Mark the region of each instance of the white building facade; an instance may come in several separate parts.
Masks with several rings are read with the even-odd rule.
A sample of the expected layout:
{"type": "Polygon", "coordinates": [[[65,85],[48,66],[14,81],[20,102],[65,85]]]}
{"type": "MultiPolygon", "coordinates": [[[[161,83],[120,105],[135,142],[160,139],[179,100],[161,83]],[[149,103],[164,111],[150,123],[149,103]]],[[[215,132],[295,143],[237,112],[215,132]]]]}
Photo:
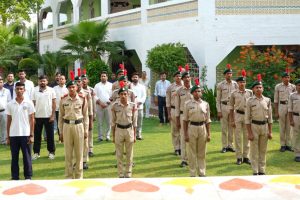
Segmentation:
{"type": "MultiPolygon", "coordinates": [[[[216,82],[216,67],[236,46],[245,45],[252,43],[256,45],[299,45],[300,41],[300,0],[183,0],[176,0],[159,3],[148,2],[150,0],[140,0],[140,7],[114,13],[110,13],[113,0],[99,0],[101,15],[88,19],[94,21],[100,21],[108,18],[110,22],[109,31],[110,41],[125,41],[126,48],[135,50],[142,64],[143,70],[149,71],[146,65],[147,51],[159,44],[174,42],[180,42],[186,45],[198,66],[207,66],[207,78],[209,87],[213,87],[216,82]]],[[[52,26],[47,27],[40,31],[40,53],[59,50],[65,43],[62,39],[68,32],[68,26],[79,23],[82,17],[82,4],[87,2],[91,3],[91,0],[69,0],[69,4],[62,0],[46,0],[41,11],[51,10],[52,14],[52,26]],[[68,24],[61,23],[61,12],[62,5],[70,7],[72,13],[65,17],[70,19],[68,24]]]]}

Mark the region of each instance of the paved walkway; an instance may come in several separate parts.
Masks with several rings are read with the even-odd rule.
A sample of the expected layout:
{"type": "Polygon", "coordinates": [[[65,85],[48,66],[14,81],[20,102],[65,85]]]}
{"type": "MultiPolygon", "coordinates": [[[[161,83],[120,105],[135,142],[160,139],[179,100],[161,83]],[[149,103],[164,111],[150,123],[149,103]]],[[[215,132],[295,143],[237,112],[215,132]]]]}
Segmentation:
{"type": "Polygon", "coordinates": [[[41,181],[37,180],[29,181],[0,181],[0,199],[7,200],[15,199],[22,200],[80,200],[121,200],[126,199],[135,200],[186,200],[190,199],[209,200],[289,200],[300,200],[300,175],[285,175],[283,176],[260,176],[220,177],[190,178],[152,178],[130,179],[94,179],[72,180],[47,180],[41,181]]]}

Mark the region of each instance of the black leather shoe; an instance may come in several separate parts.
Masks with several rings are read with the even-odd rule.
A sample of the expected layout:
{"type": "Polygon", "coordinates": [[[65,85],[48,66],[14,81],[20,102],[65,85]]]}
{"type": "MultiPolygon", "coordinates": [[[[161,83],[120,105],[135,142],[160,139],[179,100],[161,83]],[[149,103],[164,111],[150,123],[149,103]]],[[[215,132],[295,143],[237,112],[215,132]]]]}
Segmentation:
{"type": "Polygon", "coordinates": [[[258,175],[258,173],[253,173],[254,176],[258,175]]]}
{"type": "Polygon", "coordinates": [[[179,156],[180,155],[179,150],[175,150],[174,155],[179,156]]]}
{"type": "Polygon", "coordinates": [[[267,175],[265,173],[259,172],[258,175],[267,175]]]}
{"type": "Polygon", "coordinates": [[[295,162],[300,162],[300,157],[295,157],[294,161],[295,159],[295,162]]]}
{"type": "Polygon", "coordinates": [[[178,150],[179,154],[180,156],[181,154],[181,149],[178,150]]]}
{"type": "Polygon", "coordinates": [[[94,157],[94,153],[92,152],[90,152],[88,153],[89,157],[94,157]]]}
{"type": "Polygon", "coordinates": [[[83,162],[83,169],[86,170],[88,169],[88,164],[85,162],[83,162]]]}
{"type": "Polygon", "coordinates": [[[222,148],[221,153],[226,153],[227,152],[227,148],[222,148]]]}
{"type": "Polygon", "coordinates": [[[180,167],[184,167],[188,166],[187,162],[183,161],[182,161],[180,165],[180,167]]]}
{"type": "Polygon", "coordinates": [[[286,150],[286,146],[281,146],[280,151],[281,152],[285,152],[286,150]]]}
{"type": "Polygon", "coordinates": [[[243,159],[239,158],[237,159],[237,163],[235,164],[240,165],[242,164],[242,160],[243,159]]]}
{"type": "Polygon", "coordinates": [[[139,137],[137,137],[136,140],[143,140],[143,138],[139,137]]]}
{"type": "Polygon", "coordinates": [[[243,163],[245,163],[251,165],[251,162],[250,162],[249,158],[243,158],[243,163]]]}
{"type": "Polygon", "coordinates": [[[286,146],[286,150],[289,151],[294,152],[294,151],[291,146],[286,146]]]}
{"type": "Polygon", "coordinates": [[[227,149],[226,147],[227,151],[231,152],[235,152],[235,150],[231,147],[227,147],[227,149]]]}

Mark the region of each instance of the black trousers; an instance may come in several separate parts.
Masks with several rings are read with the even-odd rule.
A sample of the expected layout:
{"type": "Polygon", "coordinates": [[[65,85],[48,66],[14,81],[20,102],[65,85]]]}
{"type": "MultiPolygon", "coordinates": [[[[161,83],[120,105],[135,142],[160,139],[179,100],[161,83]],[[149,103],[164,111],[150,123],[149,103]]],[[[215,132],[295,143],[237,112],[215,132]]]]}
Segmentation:
{"type": "Polygon", "coordinates": [[[30,145],[28,144],[28,140],[29,140],[28,136],[17,136],[15,137],[10,137],[10,141],[11,157],[12,158],[11,163],[11,175],[13,180],[19,180],[19,155],[20,149],[21,149],[23,157],[23,167],[24,175],[25,179],[31,179],[32,175],[32,165],[30,149],[30,145]]]}
{"type": "Polygon", "coordinates": [[[158,103],[159,117],[160,123],[169,123],[168,118],[168,114],[166,106],[166,97],[164,97],[158,96],[158,103]]]}
{"type": "Polygon", "coordinates": [[[58,127],[58,123],[59,111],[55,111],[56,118],[57,130],[58,135],[60,136],[59,128],[58,127]]]}
{"type": "Polygon", "coordinates": [[[47,149],[49,153],[51,153],[55,154],[54,132],[54,122],[51,122],[50,124],[49,119],[51,118],[35,118],[34,140],[33,150],[35,154],[36,153],[40,154],[42,130],[44,126],[45,127],[47,142],[47,149]]]}

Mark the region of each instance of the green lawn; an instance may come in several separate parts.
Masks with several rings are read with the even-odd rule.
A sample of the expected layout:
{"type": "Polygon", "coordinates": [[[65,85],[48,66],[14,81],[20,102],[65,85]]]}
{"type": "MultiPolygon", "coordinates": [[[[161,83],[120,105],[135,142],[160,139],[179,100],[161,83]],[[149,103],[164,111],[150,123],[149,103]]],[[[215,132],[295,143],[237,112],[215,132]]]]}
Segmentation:
{"type": "MultiPolygon", "coordinates": [[[[170,127],[166,125],[160,128],[157,118],[153,118],[144,120],[143,141],[137,141],[134,147],[134,161],[136,165],[133,169],[133,177],[180,177],[189,176],[188,168],[179,168],[180,158],[174,155],[171,143],[170,127]]],[[[223,154],[219,153],[221,148],[221,128],[219,122],[215,122],[211,124],[212,138],[208,144],[207,163],[207,176],[251,175],[252,171],[250,166],[245,164],[238,166],[235,163],[236,159],[234,153],[227,153],[223,154]]],[[[84,178],[106,178],[117,177],[117,169],[115,168],[116,160],[115,156],[113,155],[114,147],[113,143],[104,141],[100,143],[96,141],[97,137],[96,130],[94,130],[94,149],[95,157],[90,158],[89,169],[84,172],[84,178]]],[[[267,175],[282,174],[299,174],[300,164],[293,161],[294,155],[290,152],[279,153],[279,141],[278,122],[273,125],[273,140],[269,141],[268,147],[267,170],[267,175]]],[[[64,179],[64,153],[62,144],[57,144],[56,156],[55,160],[49,160],[47,156],[46,144],[44,141],[42,144],[41,158],[33,162],[33,171],[34,175],[33,179],[64,179]]],[[[0,145],[0,180],[6,180],[10,179],[10,154],[9,147],[0,145]]],[[[20,158],[20,179],[23,174],[22,161],[20,158]]]]}

